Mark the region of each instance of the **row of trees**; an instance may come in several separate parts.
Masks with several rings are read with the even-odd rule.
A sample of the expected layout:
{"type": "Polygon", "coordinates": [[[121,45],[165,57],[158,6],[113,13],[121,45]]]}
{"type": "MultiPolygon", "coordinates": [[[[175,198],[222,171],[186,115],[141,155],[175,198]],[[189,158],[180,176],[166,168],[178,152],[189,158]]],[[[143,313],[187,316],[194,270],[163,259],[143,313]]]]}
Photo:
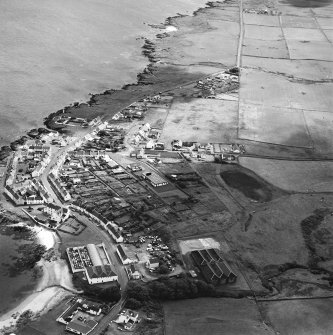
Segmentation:
{"type": "Polygon", "coordinates": [[[130,282],[127,287],[127,294],[128,298],[127,303],[128,308],[138,309],[155,300],[172,300],[187,299],[201,297],[217,297],[219,295],[214,286],[203,281],[194,279],[185,276],[178,278],[162,278],[145,284],[141,282],[130,282]]]}

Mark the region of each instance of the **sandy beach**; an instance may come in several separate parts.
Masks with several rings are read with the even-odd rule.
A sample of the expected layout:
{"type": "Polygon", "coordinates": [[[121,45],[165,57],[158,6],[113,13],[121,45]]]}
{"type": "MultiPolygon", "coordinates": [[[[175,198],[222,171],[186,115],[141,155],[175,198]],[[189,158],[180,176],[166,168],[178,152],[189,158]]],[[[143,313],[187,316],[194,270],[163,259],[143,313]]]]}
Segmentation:
{"type": "MultiPolygon", "coordinates": [[[[30,309],[35,315],[39,315],[45,312],[57,304],[66,297],[74,293],[78,293],[73,286],[70,272],[65,260],[59,259],[48,261],[43,259],[36,264],[43,270],[42,276],[36,288],[32,294],[25,299],[17,306],[0,317],[0,334],[4,334],[4,328],[10,327],[14,327],[20,314],[30,309]]],[[[54,232],[38,226],[34,226],[30,228],[35,232],[39,243],[45,246],[47,250],[53,248],[57,251],[57,244],[59,243],[59,239],[54,232]]],[[[15,225],[21,225],[25,223],[19,223],[15,225]]]]}

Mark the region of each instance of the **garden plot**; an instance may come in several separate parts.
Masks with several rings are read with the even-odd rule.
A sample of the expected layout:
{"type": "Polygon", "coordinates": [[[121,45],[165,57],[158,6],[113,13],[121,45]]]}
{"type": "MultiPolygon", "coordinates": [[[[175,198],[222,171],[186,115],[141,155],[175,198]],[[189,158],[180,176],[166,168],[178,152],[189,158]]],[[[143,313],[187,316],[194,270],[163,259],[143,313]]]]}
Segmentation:
{"type": "Polygon", "coordinates": [[[210,99],[193,99],[190,101],[176,98],[170,110],[162,132],[161,140],[168,145],[177,137],[183,141],[192,141],[204,143],[212,142],[215,143],[228,142],[237,137],[238,103],[235,101],[226,101],[210,99]]]}

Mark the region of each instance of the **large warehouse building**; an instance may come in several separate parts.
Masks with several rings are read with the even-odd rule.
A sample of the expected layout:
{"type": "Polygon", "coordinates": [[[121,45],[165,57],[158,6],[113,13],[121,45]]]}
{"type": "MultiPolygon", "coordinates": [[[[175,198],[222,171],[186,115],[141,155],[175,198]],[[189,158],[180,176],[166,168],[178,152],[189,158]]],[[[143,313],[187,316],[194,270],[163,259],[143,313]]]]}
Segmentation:
{"type": "Polygon", "coordinates": [[[89,244],[85,246],[71,248],[67,248],[66,250],[71,266],[73,273],[78,272],[85,272],[89,284],[105,283],[106,282],[115,281],[119,280],[117,274],[112,271],[111,262],[105,248],[104,243],[97,245],[93,244],[89,244]]]}

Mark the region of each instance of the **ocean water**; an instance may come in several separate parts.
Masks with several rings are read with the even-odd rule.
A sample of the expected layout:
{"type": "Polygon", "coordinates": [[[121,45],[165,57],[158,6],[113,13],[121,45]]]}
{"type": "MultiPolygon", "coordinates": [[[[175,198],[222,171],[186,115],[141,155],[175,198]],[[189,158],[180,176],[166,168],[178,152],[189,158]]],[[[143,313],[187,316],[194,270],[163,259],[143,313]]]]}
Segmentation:
{"type": "Polygon", "coordinates": [[[189,14],[205,4],[206,0],[0,0],[0,146],[9,142],[15,137],[22,135],[23,131],[42,124],[43,117],[75,101],[84,101],[88,99],[88,93],[97,93],[109,88],[119,88],[124,84],[135,82],[137,73],[145,67],[148,60],[141,55],[142,36],[148,37],[159,32],[147,25],[163,23],[166,17],[179,13],[189,14]]]}
{"type": "MultiPolygon", "coordinates": [[[[42,125],[43,117],[75,101],[84,101],[88,99],[88,94],[100,92],[110,88],[119,88],[125,84],[135,82],[137,73],[146,66],[148,60],[141,55],[142,37],[153,37],[158,31],[147,25],[163,23],[165,19],[178,13],[191,15],[194,10],[205,5],[206,0],[0,0],[0,146],[8,143],[29,129],[42,125]]],[[[35,285],[32,274],[28,272],[15,278],[8,278],[5,265],[1,264],[0,269],[0,315],[21,300],[35,285]]],[[[3,263],[10,262],[12,256],[16,255],[16,249],[20,243],[9,236],[0,234],[0,257],[3,263]]]]}

